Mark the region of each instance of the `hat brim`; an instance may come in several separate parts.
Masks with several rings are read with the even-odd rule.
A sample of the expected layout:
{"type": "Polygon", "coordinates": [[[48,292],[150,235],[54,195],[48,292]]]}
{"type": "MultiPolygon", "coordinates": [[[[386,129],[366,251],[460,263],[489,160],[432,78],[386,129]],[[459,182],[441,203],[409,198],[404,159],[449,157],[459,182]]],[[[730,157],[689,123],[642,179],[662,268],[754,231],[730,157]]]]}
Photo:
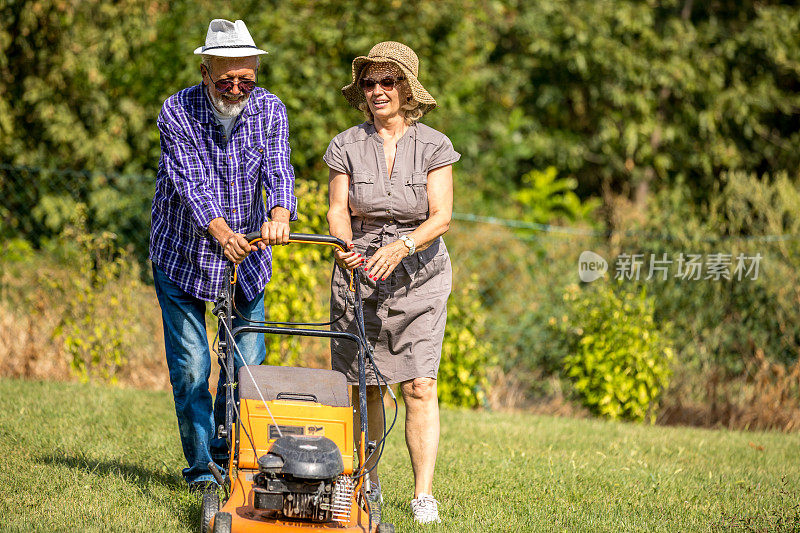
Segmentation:
{"type": "Polygon", "coordinates": [[[363,94],[363,90],[358,86],[357,82],[364,67],[372,63],[391,63],[397,66],[404,74],[409,83],[414,100],[418,102],[424,114],[436,107],[437,103],[430,93],[425,89],[414,74],[402,64],[390,58],[374,56],[376,57],[359,56],[353,60],[352,67],[352,82],[348,85],[342,88],[342,93],[350,105],[357,109],[360,104],[366,102],[363,94]]]}
{"type": "Polygon", "coordinates": [[[260,49],[247,47],[225,48],[214,48],[204,51],[204,46],[200,46],[194,50],[194,55],[207,55],[232,58],[256,56],[264,54],[268,54],[268,52],[260,49]]]}

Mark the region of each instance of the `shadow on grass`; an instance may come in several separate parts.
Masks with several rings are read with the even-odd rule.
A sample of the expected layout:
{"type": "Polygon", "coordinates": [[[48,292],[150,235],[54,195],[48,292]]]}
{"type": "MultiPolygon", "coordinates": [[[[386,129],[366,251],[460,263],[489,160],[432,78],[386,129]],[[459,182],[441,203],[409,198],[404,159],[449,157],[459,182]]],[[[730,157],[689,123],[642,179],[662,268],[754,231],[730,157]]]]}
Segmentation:
{"type": "MultiPolygon", "coordinates": [[[[173,492],[184,494],[188,491],[184,480],[178,476],[121,461],[106,461],[90,459],[80,455],[61,455],[49,454],[40,456],[36,459],[45,464],[65,466],[71,469],[83,471],[88,474],[103,476],[121,475],[128,483],[138,486],[140,494],[150,498],[154,504],[160,504],[164,502],[149,492],[148,486],[153,483],[161,485],[173,492]]],[[[181,501],[179,521],[191,529],[196,528],[200,510],[200,504],[199,499],[187,496],[186,505],[181,501]]]]}

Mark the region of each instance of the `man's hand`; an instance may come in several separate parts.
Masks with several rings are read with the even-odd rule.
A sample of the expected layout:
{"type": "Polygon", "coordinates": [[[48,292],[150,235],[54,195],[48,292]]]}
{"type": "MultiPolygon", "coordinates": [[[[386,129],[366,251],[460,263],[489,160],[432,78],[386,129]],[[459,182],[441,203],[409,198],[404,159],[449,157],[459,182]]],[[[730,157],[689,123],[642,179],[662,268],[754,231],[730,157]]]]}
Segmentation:
{"type": "Polygon", "coordinates": [[[265,240],[258,244],[265,243],[271,245],[285,245],[289,243],[290,225],[289,227],[290,213],[287,209],[277,206],[271,210],[270,215],[271,220],[263,224],[261,228],[262,239],[265,240]]]}
{"type": "Polygon", "coordinates": [[[238,233],[233,233],[223,242],[223,253],[228,259],[238,265],[248,256],[250,252],[257,250],[256,246],[250,245],[243,235],[238,233]]]}
{"type": "Polygon", "coordinates": [[[247,257],[251,251],[255,251],[258,248],[249,244],[242,234],[233,231],[221,216],[212,220],[207,228],[209,232],[221,245],[226,258],[238,265],[247,257]]]}

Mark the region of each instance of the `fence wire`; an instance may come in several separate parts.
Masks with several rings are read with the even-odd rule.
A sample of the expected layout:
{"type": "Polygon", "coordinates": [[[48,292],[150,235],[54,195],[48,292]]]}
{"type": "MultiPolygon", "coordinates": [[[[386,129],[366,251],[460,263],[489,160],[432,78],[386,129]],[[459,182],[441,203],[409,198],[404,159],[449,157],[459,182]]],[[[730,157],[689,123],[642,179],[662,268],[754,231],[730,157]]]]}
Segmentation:
{"type": "MultiPolygon", "coordinates": [[[[463,289],[479,302],[483,339],[489,343],[502,369],[508,372],[557,373],[566,348],[552,324],[569,320],[570,309],[563,296],[569,287],[613,283],[656,299],[658,320],[671,323],[676,350],[685,363],[700,366],[713,363],[734,374],[745,371],[748,359],[758,349],[773,360],[791,364],[800,350],[799,280],[800,236],[792,234],[758,235],[722,235],[625,231],[610,234],[598,228],[551,225],[466,213],[455,213],[446,241],[454,266],[454,303],[464,302],[463,289]]],[[[59,235],[79,207],[86,211],[87,232],[114,232],[119,246],[128,247],[143,264],[147,258],[153,176],[57,170],[0,164],[0,247],[14,239],[23,239],[36,246],[59,235]]]]}

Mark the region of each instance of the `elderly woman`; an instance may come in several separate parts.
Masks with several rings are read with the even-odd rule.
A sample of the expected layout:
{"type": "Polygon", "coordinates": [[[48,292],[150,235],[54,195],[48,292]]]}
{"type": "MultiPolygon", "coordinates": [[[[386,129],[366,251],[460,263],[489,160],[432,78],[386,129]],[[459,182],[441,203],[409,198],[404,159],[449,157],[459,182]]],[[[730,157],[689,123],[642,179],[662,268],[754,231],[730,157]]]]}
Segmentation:
{"type": "MultiPolygon", "coordinates": [[[[375,44],[366,57],[357,57],[352,64],[352,83],[341,89],[348,102],[365,114],[366,121],[335,136],[323,157],[329,168],[329,233],[348,242],[351,252],[336,252],[336,262],[345,269],[363,268],[366,275],[363,287],[365,327],[377,367],[390,383],[399,383],[406,408],[405,435],[414,474],[415,490],[411,505],[414,517],[420,523],[439,522],[438,504],[431,491],[439,438],[439,418],[436,382],[446,321],[446,304],[451,288],[451,264],[442,236],[448,229],[452,212],[452,164],[461,158],[445,135],[417,121],[437,104],[418,80],[418,58],[410,48],[394,41],[375,44]]],[[[369,434],[376,440],[383,432],[382,398],[375,376],[368,368],[367,386],[369,434]]],[[[332,341],[332,367],[346,374],[351,385],[357,383],[357,355],[351,342],[332,341]]],[[[347,307],[348,283],[339,269],[334,269],[331,303],[331,318],[339,317],[347,307]]],[[[370,500],[377,509],[381,500],[377,471],[373,472],[370,500]]],[[[356,332],[351,309],[335,327],[356,332]]]]}

